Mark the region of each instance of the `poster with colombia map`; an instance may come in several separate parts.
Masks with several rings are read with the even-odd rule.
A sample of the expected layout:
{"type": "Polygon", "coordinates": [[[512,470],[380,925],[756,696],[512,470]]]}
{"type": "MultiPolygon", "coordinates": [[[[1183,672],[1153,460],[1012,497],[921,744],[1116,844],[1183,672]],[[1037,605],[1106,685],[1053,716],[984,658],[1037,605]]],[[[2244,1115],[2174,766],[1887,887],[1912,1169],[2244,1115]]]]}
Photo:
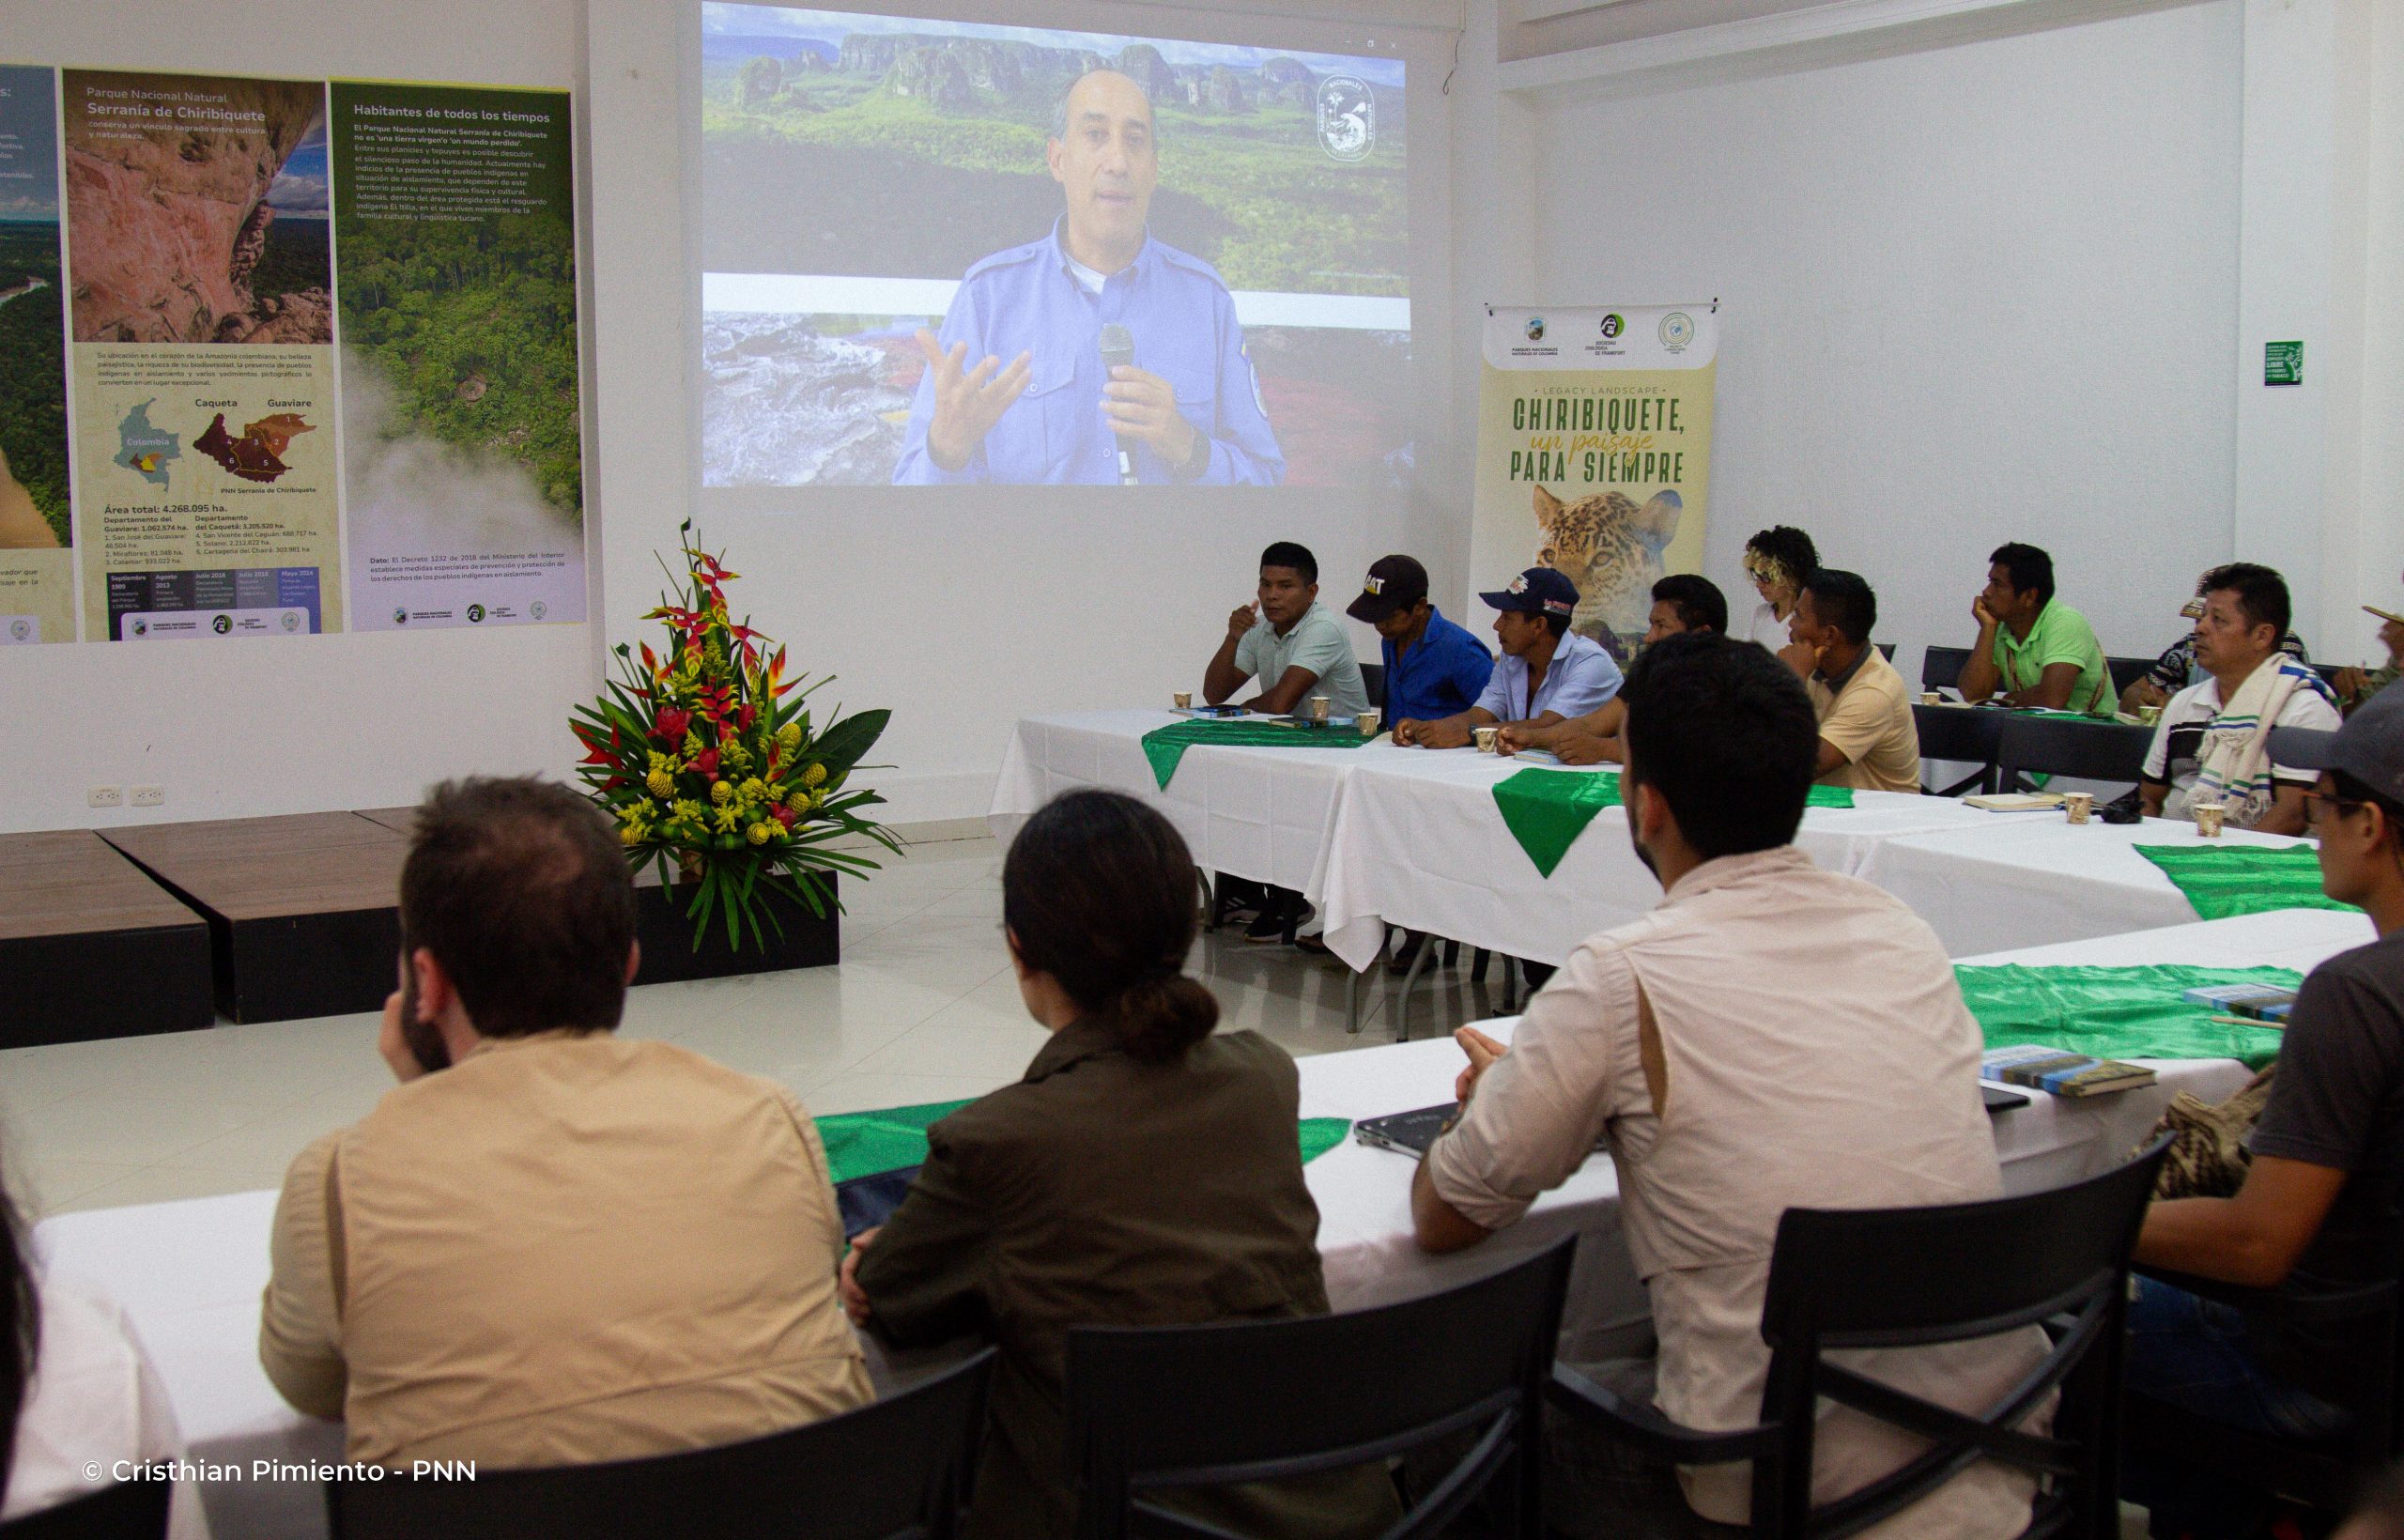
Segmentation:
{"type": "MultiPolygon", "coordinates": [[[[15,71],[55,90],[56,145],[64,170],[65,363],[73,435],[71,519],[60,486],[57,547],[53,601],[80,583],[80,601],[38,625],[45,639],[87,640],[199,639],[583,619],[585,575],[566,94],[503,87],[397,85],[68,69],[15,71]]],[[[9,560],[0,548],[0,637],[7,633],[9,560]]]]}

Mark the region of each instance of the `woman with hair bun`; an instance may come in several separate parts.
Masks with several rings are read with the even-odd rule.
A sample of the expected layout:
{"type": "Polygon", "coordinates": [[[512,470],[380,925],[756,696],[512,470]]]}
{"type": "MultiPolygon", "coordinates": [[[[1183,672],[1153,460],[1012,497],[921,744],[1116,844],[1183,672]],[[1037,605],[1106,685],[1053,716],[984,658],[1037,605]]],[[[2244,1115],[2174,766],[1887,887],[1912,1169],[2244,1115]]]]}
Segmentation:
{"type": "MultiPolygon", "coordinates": [[[[1255,1032],[1215,1033],[1217,1001],[1183,969],[1197,929],[1195,867],[1180,837],[1160,813],[1121,793],[1085,789],[1061,795],[1033,816],[1011,845],[1002,874],[1006,940],[1028,1012],[1054,1034],[1020,1079],[932,1126],[929,1158],[887,1224],[857,1237],[841,1276],[852,1317],[903,1346],[985,1332],[1002,1348],[969,1527],[972,1540],[1071,1535],[1076,1511],[1062,1439],[1066,1332],[1078,1325],[1161,1325],[1323,1315],[1329,1308],[1315,1239],[1319,1216],[1303,1182],[1297,1135],[1298,1077],[1288,1055],[1255,1032]]],[[[1379,1466],[1304,1480],[1188,1494],[1179,1506],[1241,1533],[1285,1540],[1376,1535],[1398,1515],[1393,1489],[1379,1466]]]]}

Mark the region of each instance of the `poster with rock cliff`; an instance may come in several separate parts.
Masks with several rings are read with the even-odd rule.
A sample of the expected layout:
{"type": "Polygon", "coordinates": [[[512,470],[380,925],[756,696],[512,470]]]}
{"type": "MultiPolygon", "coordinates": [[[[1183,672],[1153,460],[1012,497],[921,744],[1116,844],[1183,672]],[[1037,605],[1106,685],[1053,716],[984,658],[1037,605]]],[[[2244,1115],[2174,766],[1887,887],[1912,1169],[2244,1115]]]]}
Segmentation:
{"type": "Polygon", "coordinates": [[[586,601],[569,97],[558,91],[334,81],[331,87],[337,306],[342,338],[343,445],[354,629],[381,629],[582,621],[586,601]]]}
{"type": "Polygon", "coordinates": [[[54,76],[48,69],[0,67],[0,645],[76,640],[69,500],[54,76]]]}
{"type": "Polygon", "coordinates": [[[83,632],[88,639],[134,640],[292,636],[343,628],[338,474],[331,443],[335,399],[324,84],[316,82],[71,69],[60,74],[69,312],[73,341],[77,545],[83,548],[83,632]]]}

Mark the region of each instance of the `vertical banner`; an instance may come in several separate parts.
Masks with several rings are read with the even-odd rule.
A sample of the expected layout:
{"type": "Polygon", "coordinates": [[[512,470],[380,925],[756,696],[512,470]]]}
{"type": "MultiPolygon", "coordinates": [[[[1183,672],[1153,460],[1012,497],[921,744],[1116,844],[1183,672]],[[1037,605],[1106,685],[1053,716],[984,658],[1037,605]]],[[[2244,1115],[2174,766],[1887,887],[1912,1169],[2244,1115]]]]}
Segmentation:
{"type": "Polygon", "coordinates": [[[1561,310],[1490,309],[1485,327],[1472,528],[1472,592],[1496,590],[1529,564],[1549,565],[1564,573],[1580,591],[1573,628],[1600,641],[1624,661],[1647,629],[1651,585],[1666,573],[1700,570],[1706,512],[1717,337],[1716,302],[1696,305],[1561,310]]]}
{"type": "Polygon", "coordinates": [[[566,92],[338,81],[331,84],[334,212],[343,358],[343,452],[355,629],[582,621],[586,603],[569,105],[566,92]]]}
{"type": "Polygon", "coordinates": [[[90,639],[131,640],[302,635],[342,629],[337,475],[331,444],[334,394],[326,173],[326,101],[323,83],[69,69],[61,77],[75,416],[76,542],[83,551],[84,635],[90,639]]]}
{"type": "Polygon", "coordinates": [[[75,641],[69,459],[54,74],[47,68],[0,67],[0,645],[75,641]]]}

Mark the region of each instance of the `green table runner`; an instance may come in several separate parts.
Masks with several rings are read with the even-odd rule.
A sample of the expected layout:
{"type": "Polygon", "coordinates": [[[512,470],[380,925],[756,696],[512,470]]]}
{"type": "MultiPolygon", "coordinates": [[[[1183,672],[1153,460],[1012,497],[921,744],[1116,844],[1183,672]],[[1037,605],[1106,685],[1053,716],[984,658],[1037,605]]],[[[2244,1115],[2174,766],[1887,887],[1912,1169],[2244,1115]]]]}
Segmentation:
{"type": "MultiPolygon", "coordinates": [[[[1506,826],[1544,877],[1549,879],[1576,839],[1600,811],[1622,804],[1621,775],[1614,771],[1551,770],[1533,767],[1521,770],[1492,786],[1492,794],[1506,826]]],[[[1848,788],[1813,785],[1807,799],[1808,807],[1854,808],[1854,793],[1848,788]]]]}
{"type": "Polygon", "coordinates": [[[1144,734],[1140,744],[1163,791],[1168,786],[1187,748],[1196,746],[1290,747],[1294,748],[1357,748],[1371,741],[1351,726],[1321,728],[1295,726],[1274,721],[1229,720],[1215,721],[1191,720],[1158,728],[1144,734]]]}
{"type": "Polygon", "coordinates": [[[1956,966],[1962,993],[1990,1048],[2035,1042],[2097,1057],[2173,1059],[2234,1057],[2258,1070],[2276,1057],[2283,1033],[2271,1027],[2215,1024],[2215,1011],[2181,1000],[2183,991],[2209,985],[2249,982],[2293,989],[2301,979],[2294,971],[2273,967],[2215,968],[2178,965],[2099,966],[1956,966]]]}
{"type": "MultiPolygon", "coordinates": [[[[824,1116],[814,1119],[826,1152],[832,1181],[839,1182],[923,1164],[928,1153],[927,1127],[970,1103],[965,1100],[824,1116]]],[[[1300,1119],[1298,1132],[1302,1161],[1307,1164],[1343,1141],[1351,1128],[1345,1118],[1318,1117],[1300,1119]]]]}
{"type": "Polygon", "coordinates": [[[2134,850],[2160,868],[2204,919],[2298,908],[2350,910],[2356,907],[2324,896],[2316,847],[2304,844],[2290,847],[2135,845],[2134,850]]]}

